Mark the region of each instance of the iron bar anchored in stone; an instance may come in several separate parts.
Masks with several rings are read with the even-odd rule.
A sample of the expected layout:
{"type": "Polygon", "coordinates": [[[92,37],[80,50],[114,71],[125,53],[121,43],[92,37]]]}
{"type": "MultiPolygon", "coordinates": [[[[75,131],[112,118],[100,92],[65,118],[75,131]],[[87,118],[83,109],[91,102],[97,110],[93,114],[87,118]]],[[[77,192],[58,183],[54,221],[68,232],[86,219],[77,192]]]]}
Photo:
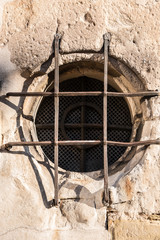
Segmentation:
{"type": "Polygon", "coordinates": [[[146,91],[129,93],[117,92],[108,92],[106,91],[105,93],[101,91],[96,91],[92,92],[92,91],[85,92],[81,91],[83,92],[11,92],[5,93],[7,94],[2,96],[4,97],[8,97],[10,96],[15,97],[19,97],[21,96],[26,97],[41,96],[46,97],[63,96],[72,96],[70,97],[77,96],[98,96],[102,95],[102,96],[106,94],[109,97],[149,97],[160,96],[160,92],[156,91],[146,91]]]}
{"type": "MultiPolygon", "coordinates": [[[[54,119],[54,142],[58,142],[59,123],[59,94],[58,96],[59,90],[59,43],[60,37],[57,33],[55,36],[55,72],[54,89],[54,103],[53,101],[55,114],[54,119]]],[[[59,189],[58,178],[58,155],[59,153],[58,144],[55,144],[54,147],[54,159],[53,159],[55,166],[55,177],[54,181],[55,189],[55,205],[58,205],[58,193],[59,189]]]]}
{"type": "Polygon", "coordinates": [[[107,107],[108,85],[108,56],[109,38],[109,34],[106,33],[104,36],[104,86],[103,103],[103,148],[104,172],[104,198],[105,202],[109,202],[108,184],[108,159],[107,142],[107,136],[108,134],[107,129],[107,107]]]}
{"type": "Polygon", "coordinates": [[[76,140],[68,141],[70,140],[64,141],[56,141],[58,142],[50,141],[39,141],[31,142],[33,141],[21,142],[9,142],[5,144],[3,144],[0,148],[1,150],[5,150],[9,149],[14,146],[38,146],[57,145],[73,146],[80,145],[84,146],[85,144],[86,146],[93,145],[104,144],[108,145],[117,146],[131,147],[136,146],[143,146],[141,145],[148,146],[154,144],[158,145],[160,144],[160,140],[158,139],[154,140],[137,141],[133,142],[124,142],[110,141],[106,141],[104,142],[100,140],[76,140]]]}

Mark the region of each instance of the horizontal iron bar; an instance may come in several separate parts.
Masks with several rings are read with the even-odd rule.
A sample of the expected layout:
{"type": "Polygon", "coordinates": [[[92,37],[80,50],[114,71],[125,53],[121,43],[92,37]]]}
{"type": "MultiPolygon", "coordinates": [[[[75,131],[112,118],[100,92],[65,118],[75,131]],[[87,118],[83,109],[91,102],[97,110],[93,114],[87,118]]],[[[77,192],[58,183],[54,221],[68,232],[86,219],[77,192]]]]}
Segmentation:
{"type": "MultiPolygon", "coordinates": [[[[101,124],[94,124],[94,123],[92,124],[88,123],[90,124],[85,123],[79,124],[72,124],[66,123],[65,126],[67,128],[79,128],[83,127],[90,128],[101,128],[104,126],[101,124]]],[[[112,124],[108,124],[107,128],[109,129],[122,130],[132,130],[132,127],[130,126],[118,125],[112,124]]]]}
{"type": "MultiPolygon", "coordinates": [[[[74,128],[74,129],[83,127],[90,128],[102,128],[103,126],[102,124],[88,123],[89,124],[85,123],[79,123],[75,124],[67,123],[64,125],[66,128],[74,128]]],[[[133,128],[130,126],[120,125],[108,124],[108,129],[124,130],[130,130],[133,128]]],[[[49,129],[54,128],[54,125],[51,123],[47,123],[49,124],[36,124],[36,128],[41,129],[49,129]]]]}
{"type": "Polygon", "coordinates": [[[160,92],[156,91],[145,91],[141,92],[129,93],[113,92],[109,92],[105,93],[108,95],[106,96],[121,97],[141,97],[145,96],[148,97],[146,96],[150,97],[155,96],[159,96],[160,94],[160,92]]]}
{"type": "Polygon", "coordinates": [[[74,123],[75,124],[69,123],[67,123],[63,125],[67,128],[82,128],[80,127],[89,128],[102,128],[103,125],[102,124],[90,123],[76,123],[78,124],[74,123]]]}
{"type": "MultiPolygon", "coordinates": [[[[55,144],[62,145],[70,145],[74,146],[79,145],[94,145],[101,144],[104,142],[100,140],[77,140],[75,141],[59,141],[55,143],[56,142],[50,141],[46,141],[38,142],[40,141],[30,142],[9,142],[1,146],[1,150],[3,150],[9,148],[13,146],[34,146],[39,145],[43,146],[55,144]]],[[[160,140],[144,140],[146,141],[128,142],[122,142],[110,141],[106,141],[104,144],[110,145],[121,146],[127,147],[132,146],[148,145],[155,144],[160,144],[160,140]]]]}
{"type": "MultiPolygon", "coordinates": [[[[102,124],[96,124],[92,123],[94,124],[90,123],[92,124],[83,123],[79,123],[75,124],[77,123],[70,124],[72,123],[67,123],[63,125],[67,128],[80,128],[82,127],[93,128],[91,127],[96,128],[102,128],[102,124]]],[[[36,128],[40,128],[47,129],[52,128],[54,127],[52,123],[47,123],[49,124],[36,124],[36,128]]]]}
{"type": "Polygon", "coordinates": [[[8,97],[9,96],[13,96],[17,97],[22,96],[42,96],[47,97],[51,96],[49,97],[56,96],[87,96],[85,95],[92,96],[98,96],[103,94],[103,92],[102,91],[98,91],[96,92],[61,92],[57,93],[51,92],[9,92],[5,95],[8,97]]]}
{"type": "Polygon", "coordinates": [[[77,145],[92,145],[101,144],[103,143],[108,145],[125,146],[136,146],[145,145],[156,144],[160,144],[160,140],[150,140],[134,142],[121,142],[111,141],[107,141],[104,143],[103,141],[99,140],[80,140],[78,141],[58,141],[58,144],[61,145],[74,145],[72,146],[77,145]]]}
{"type": "MultiPolygon", "coordinates": [[[[12,96],[16,97],[25,96],[31,97],[32,96],[42,96],[46,97],[57,96],[95,96],[104,95],[104,92],[100,91],[89,92],[89,91],[87,92],[61,92],[57,93],[51,92],[8,92],[5,96],[7,97],[12,96]]],[[[150,97],[155,96],[159,96],[160,94],[160,92],[156,91],[145,91],[141,92],[130,93],[114,92],[106,92],[107,96],[120,97],[139,97],[146,96],[150,97]]]]}

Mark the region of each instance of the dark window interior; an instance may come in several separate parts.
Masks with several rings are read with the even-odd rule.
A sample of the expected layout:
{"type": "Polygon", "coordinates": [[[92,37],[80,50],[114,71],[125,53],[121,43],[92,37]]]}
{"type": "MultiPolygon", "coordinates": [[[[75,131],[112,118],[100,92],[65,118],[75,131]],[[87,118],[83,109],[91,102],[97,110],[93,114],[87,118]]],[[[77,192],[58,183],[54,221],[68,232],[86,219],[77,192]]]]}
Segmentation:
{"type": "MultiPolygon", "coordinates": [[[[86,96],[84,97],[60,97],[59,118],[59,140],[103,140],[103,96],[86,96]]],[[[59,146],[59,166],[64,169],[71,171],[82,172],[89,172],[103,169],[103,145],[98,145],[94,146],[87,146],[83,147],[77,146],[59,146]]],[[[130,141],[131,131],[132,127],[130,114],[128,106],[124,98],[108,97],[108,140],[126,142],[130,141]]],[[[45,97],[42,101],[38,110],[35,122],[37,126],[37,133],[39,141],[54,141],[54,97],[45,97]],[[38,124],[48,124],[48,127],[38,127],[38,124]]],[[[80,78],[70,79],[60,83],[59,91],[103,91],[103,82],[96,79],[85,77],[78,77],[80,78]]],[[[126,147],[112,146],[108,146],[108,164],[111,165],[119,159],[125,151],[126,147]]],[[[45,154],[50,160],[54,162],[54,147],[50,145],[51,146],[41,146],[45,154]]],[[[109,85],[107,90],[111,92],[117,92],[114,88],[109,85]]]]}

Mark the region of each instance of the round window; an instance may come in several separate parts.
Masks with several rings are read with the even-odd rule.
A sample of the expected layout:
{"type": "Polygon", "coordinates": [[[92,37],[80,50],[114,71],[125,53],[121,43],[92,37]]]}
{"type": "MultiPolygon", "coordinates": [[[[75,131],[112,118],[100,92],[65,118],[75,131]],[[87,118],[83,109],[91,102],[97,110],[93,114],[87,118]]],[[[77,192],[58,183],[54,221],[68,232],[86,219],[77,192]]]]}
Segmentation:
{"type": "MultiPolygon", "coordinates": [[[[103,140],[103,96],[87,96],[85,97],[60,97],[59,116],[59,140],[103,140]]],[[[103,145],[97,145],[95,146],[59,146],[59,166],[66,170],[80,172],[89,172],[103,169],[103,145]]],[[[126,101],[122,98],[108,97],[108,140],[115,141],[121,141],[125,142],[130,141],[132,129],[132,126],[130,112],[126,101]]],[[[47,97],[42,100],[37,113],[35,122],[39,141],[53,141],[54,137],[54,99],[51,97],[47,97]]],[[[70,79],[60,83],[60,91],[64,92],[79,91],[103,91],[103,82],[94,78],[82,77],[70,79]]],[[[125,147],[115,146],[108,146],[108,160],[109,166],[116,162],[123,154],[126,149],[125,147]]],[[[50,160],[54,162],[54,147],[50,145],[48,146],[43,146],[42,148],[45,154],[50,160]]],[[[108,91],[115,92],[117,91],[110,85],[108,87],[108,91]]]]}

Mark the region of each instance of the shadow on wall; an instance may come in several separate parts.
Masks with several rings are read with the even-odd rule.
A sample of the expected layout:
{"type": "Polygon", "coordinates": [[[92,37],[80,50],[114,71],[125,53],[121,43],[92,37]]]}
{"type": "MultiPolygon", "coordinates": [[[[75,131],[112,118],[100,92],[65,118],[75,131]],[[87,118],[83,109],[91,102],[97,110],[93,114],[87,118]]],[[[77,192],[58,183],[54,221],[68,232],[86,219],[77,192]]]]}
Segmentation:
{"type": "MultiPolygon", "coordinates": [[[[38,170],[33,160],[34,156],[33,158],[32,154],[31,154],[28,146],[24,146],[24,151],[6,151],[8,150],[3,151],[4,155],[5,153],[6,152],[10,154],[19,154],[27,156],[30,163],[32,167],[38,184],[43,202],[45,207],[48,208],[52,207],[54,203],[53,200],[48,201],[46,192],[44,187],[43,182],[40,175],[38,170]]],[[[28,117],[23,114],[23,105],[25,98],[26,97],[21,97],[18,104],[16,105],[13,103],[3,95],[2,97],[1,95],[0,101],[1,103],[6,105],[15,110],[17,114],[17,120],[16,118],[17,125],[18,126],[16,126],[19,133],[19,136],[21,141],[25,141],[25,137],[22,126],[21,125],[21,121],[20,123],[21,116],[26,117],[28,117]]],[[[52,171],[53,166],[50,166],[49,162],[46,158],[42,164],[46,167],[49,172],[53,182],[53,186],[54,184],[54,177],[52,171]]],[[[26,92],[28,88],[28,87],[33,80],[33,78],[30,78],[25,80],[22,91],[26,92]]],[[[2,88],[3,83],[7,78],[7,74],[1,74],[2,79],[4,79],[1,82],[1,90],[2,88]],[[5,79],[4,77],[5,75],[5,79]]]]}
{"type": "MultiPolygon", "coordinates": [[[[19,100],[18,104],[15,104],[8,99],[5,95],[1,95],[4,93],[6,94],[6,90],[9,83],[9,76],[16,70],[12,68],[8,69],[8,68],[3,62],[0,66],[0,93],[1,91],[0,102],[5,105],[6,105],[16,111],[17,117],[16,121],[17,123],[17,128],[20,138],[21,141],[25,141],[25,138],[22,126],[20,120],[21,116],[24,118],[29,118],[23,114],[23,106],[25,98],[26,97],[20,97],[19,100]]],[[[3,151],[4,155],[6,152],[10,154],[20,154],[28,157],[30,163],[32,167],[38,184],[43,202],[45,207],[48,208],[52,207],[54,203],[53,199],[49,201],[47,198],[47,195],[39,172],[33,160],[33,158],[32,154],[31,154],[28,146],[24,146],[24,151],[6,151],[8,150],[3,151]]],[[[42,64],[40,69],[44,69],[40,72],[35,74],[37,75],[36,76],[44,74],[42,72],[45,71],[49,68],[50,65],[54,56],[54,53],[52,53],[48,60],[44,63],[42,64]]],[[[54,180],[53,171],[52,173],[53,168],[50,164],[48,160],[48,159],[45,158],[43,163],[40,163],[47,168],[52,179],[54,186],[54,180]]],[[[27,92],[29,86],[32,82],[35,77],[35,75],[31,76],[33,77],[28,77],[24,82],[22,90],[23,92],[27,92]]],[[[25,72],[27,71],[25,71],[20,75],[25,78],[25,72]]]]}
{"type": "Polygon", "coordinates": [[[0,65],[0,92],[2,90],[3,84],[7,82],[8,81],[8,77],[9,73],[6,71],[5,70],[2,65],[1,67],[0,65]]]}
{"type": "MultiPolygon", "coordinates": [[[[23,112],[23,106],[25,98],[26,97],[20,97],[19,99],[19,103],[15,104],[8,99],[5,95],[1,95],[4,93],[6,94],[6,90],[9,83],[9,77],[12,73],[15,70],[11,69],[7,69],[7,68],[8,67],[3,64],[1,65],[0,66],[0,93],[1,91],[0,102],[5,105],[6,105],[16,111],[17,116],[16,123],[17,121],[17,126],[16,126],[19,133],[20,139],[21,141],[25,141],[25,138],[22,126],[21,125],[20,120],[21,116],[24,118],[28,118],[28,116],[25,116],[23,112]]],[[[18,154],[22,155],[27,156],[30,163],[34,172],[40,191],[44,206],[47,208],[51,208],[54,204],[54,200],[49,200],[47,199],[47,195],[39,172],[33,160],[34,157],[31,154],[28,146],[24,146],[24,151],[9,151],[7,150],[3,151],[3,154],[7,153],[12,154],[18,154]]],[[[42,73],[47,70],[52,62],[53,56],[54,58],[54,53],[52,53],[48,60],[40,66],[40,72],[42,69],[42,72],[36,73],[36,76],[44,74],[42,73]]],[[[50,165],[49,161],[45,157],[44,162],[41,162],[42,165],[47,168],[52,179],[54,186],[54,177],[53,172],[54,168],[50,165]]],[[[24,82],[22,90],[23,92],[27,92],[29,86],[32,82],[35,77],[35,75],[31,76],[33,77],[28,77],[24,82]]],[[[24,71],[20,76],[25,77],[27,71],[24,71]]]]}
{"type": "MultiPolygon", "coordinates": [[[[8,154],[18,154],[23,156],[27,156],[29,161],[31,165],[37,181],[41,195],[44,206],[49,209],[50,208],[54,206],[54,199],[49,200],[47,199],[47,195],[43,182],[43,180],[35,163],[34,156],[32,155],[28,146],[23,146],[24,151],[17,151],[7,150],[3,151],[3,154],[7,153],[8,154]]],[[[19,102],[17,105],[13,103],[7,98],[3,95],[0,99],[0,103],[1,102],[6,105],[15,110],[15,111],[17,115],[16,122],[16,126],[19,134],[20,140],[21,141],[26,141],[25,136],[25,134],[22,126],[21,125],[21,117],[26,118],[30,117],[26,115],[24,115],[23,110],[23,106],[25,99],[25,97],[21,97],[19,98],[19,102]]],[[[69,190],[70,189],[74,189],[75,192],[77,197],[76,196],[75,201],[80,201],[82,197],[81,196],[85,191],[85,197],[86,195],[90,199],[96,199],[96,195],[101,196],[100,199],[103,200],[102,191],[102,190],[99,191],[93,194],[86,188],[83,185],[68,183],[67,184],[65,180],[61,185],[60,188],[64,187],[65,188],[69,190]]],[[[44,161],[38,162],[38,163],[42,165],[47,169],[52,180],[53,184],[50,188],[54,189],[54,167],[50,165],[50,161],[44,155],[44,161]]],[[[27,92],[29,85],[32,83],[34,76],[31,78],[29,78],[25,80],[22,91],[27,92]]],[[[96,206],[87,200],[89,199],[83,199],[83,203],[91,207],[102,208],[101,204],[96,205],[96,206]]],[[[60,174],[64,174],[64,172],[59,172],[60,174]]]]}
{"type": "MultiPolygon", "coordinates": [[[[29,161],[31,165],[37,181],[41,195],[43,203],[46,208],[51,208],[54,204],[54,199],[48,200],[47,197],[46,191],[44,187],[42,179],[36,165],[34,161],[34,156],[32,155],[28,146],[23,146],[24,151],[6,151],[8,150],[3,151],[4,155],[6,152],[10,154],[18,154],[22,155],[27,156],[29,161]]],[[[24,115],[23,110],[23,106],[25,99],[25,97],[20,97],[19,100],[18,104],[15,104],[8,99],[5,95],[4,95],[0,97],[0,102],[5,105],[9,106],[11,108],[16,112],[17,116],[16,121],[16,125],[19,135],[21,141],[26,141],[24,131],[21,125],[21,120],[20,122],[21,117],[29,119],[27,118],[31,117],[29,116],[24,115]]],[[[30,85],[35,77],[39,76],[44,74],[50,66],[54,57],[54,50],[46,62],[43,63],[40,68],[40,71],[36,73],[31,77],[25,77],[25,73],[24,71],[21,75],[26,78],[23,85],[22,90],[23,92],[27,92],[30,85]]],[[[5,92],[5,85],[9,84],[9,76],[13,70],[9,72],[10,71],[5,71],[5,67],[1,66],[0,67],[0,90],[1,92],[5,92]]],[[[79,201],[81,197],[80,198],[81,192],[82,190],[88,193],[86,194],[91,197],[92,193],[87,189],[83,186],[79,185],[76,185],[69,183],[73,186],[65,186],[66,188],[71,189],[75,188],[75,192],[77,196],[77,200],[79,201]]],[[[43,165],[48,171],[53,183],[53,185],[52,189],[54,189],[54,167],[51,166],[49,160],[45,157],[44,156],[44,161],[38,163],[43,165]]],[[[84,203],[88,205],[89,203],[84,201],[84,203]]],[[[53,42],[52,49],[54,46],[54,40],[53,42]]],[[[64,172],[60,172],[58,173],[62,173],[64,172]]]]}

